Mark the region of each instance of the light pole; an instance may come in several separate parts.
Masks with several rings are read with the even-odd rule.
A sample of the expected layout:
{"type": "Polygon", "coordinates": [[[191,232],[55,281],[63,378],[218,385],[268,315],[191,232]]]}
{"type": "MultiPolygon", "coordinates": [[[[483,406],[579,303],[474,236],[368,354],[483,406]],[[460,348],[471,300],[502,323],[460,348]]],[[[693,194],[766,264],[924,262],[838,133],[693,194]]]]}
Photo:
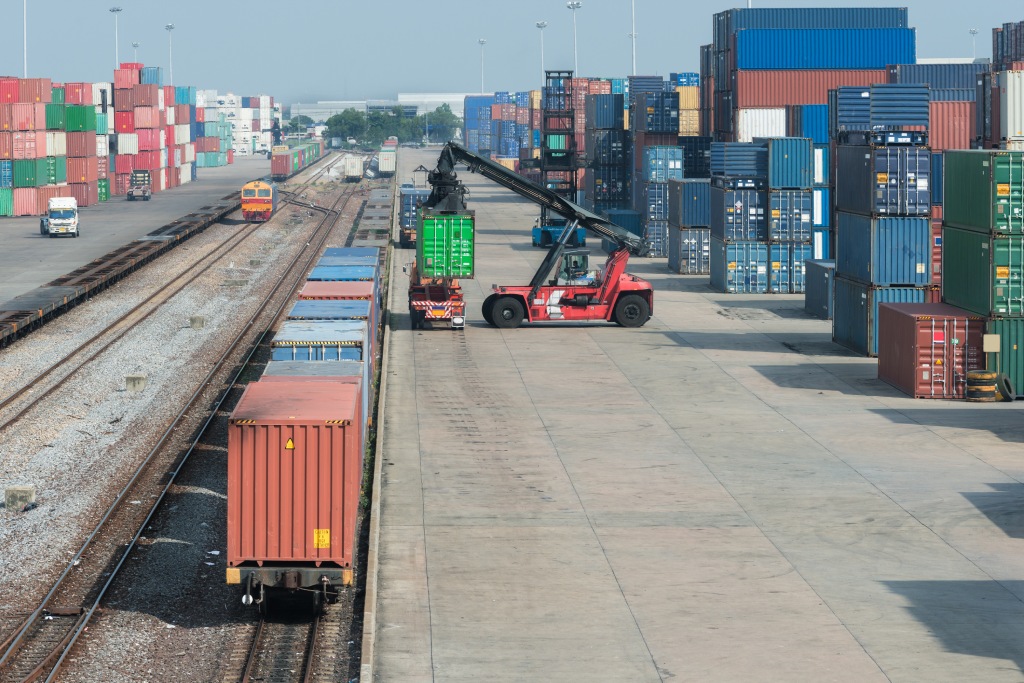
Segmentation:
{"type": "Polygon", "coordinates": [[[122,8],[118,6],[114,6],[108,10],[114,15],[115,21],[115,69],[119,68],[119,63],[118,41],[119,43],[118,34],[118,16],[121,11],[122,13],[122,8]]]}
{"type": "Polygon", "coordinates": [[[566,6],[572,11],[573,23],[574,64],[574,76],[579,77],[578,63],[577,40],[576,15],[576,11],[582,7],[582,1],[577,0],[566,2],[566,6]]]}
{"type": "Polygon", "coordinates": [[[28,78],[27,73],[27,0],[23,0],[23,48],[24,52],[23,59],[23,76],[26,80],[28,78]]]}
{"type": "Polygon", "coordinates": [[[972,28],[968,30],[972,37],[972,56],[975,60],[977,58],[976,53],[976,36],[979,30],[975,28],[972,28]]]}
{"type": "Polygon", "coordinates": [[[482,95],[484,92],[484,46],[488,40],[482,38],[477,40],[480,46],[480,78],[481,80],[480,91],[482,95]]]}
{"type": "Polygon", "coordinates": [[[173,60],[172,37],[172,31],[176,28],[172,22],[164,26],[168,32],[169,50],[169,84],[173,84],[173,60]]]}
{"type": "Polygon", "coordinates": [[[133,42],[132,44],[133,48],[133,62],[137,63],[137,50],[141,43],[137,42],[133,42]]]}
{"type": "Polygon", "coordinates": [[[632,44],[632,70],[631,75],[636,76],[636,37],[637,37],[635,21],[635,0],[631,0],[631,23],[632,27],[630,35],[632,44]]]}
{"type": "Polygon", "coordinates": [[[536,21],[536,26],[540,31],[541,41],[540,39],[541,53],[542,85],[545,81],[545,70],[544,47],[544,29],[548,26],[548,22],[544,21],[536,21]]]}

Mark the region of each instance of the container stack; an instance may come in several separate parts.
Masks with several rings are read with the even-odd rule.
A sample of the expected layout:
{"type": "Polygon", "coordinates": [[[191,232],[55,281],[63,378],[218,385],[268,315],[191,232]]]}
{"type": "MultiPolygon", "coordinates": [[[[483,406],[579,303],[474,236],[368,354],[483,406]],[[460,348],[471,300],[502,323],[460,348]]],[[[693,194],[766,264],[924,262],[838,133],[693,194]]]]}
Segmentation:
{"type": "Polygon", "coordinates": [[[907,8],[740,8],[715,14],[713,44],[702,48],[700,83],[702,109],[716,140],[749,142],[755,137],[781,137],[787,134],[786,106],[804,104],[826,104],[828,90],[844,85],[868,85],[885,82],[887,65],[916,62],[915,30],[908,28],[907,8]]]}
{"type": "MultiPolygon", "coordinates": [[[[880,303],[936,303],[939,291],[932,285],[931,158],[924,133],[850,131],[840,136],[841,143],[836,149],[836,273],[833,340],[859,353],[876,357],[879,348],[878,307],[880,303]]],[[[873,87],[870,104],[874,112],[886,99],[873,87]]],[[[898,110],[891,110],[886,116],[899,119],[898,110]]],[[[872,121],[882,115],[872,113],[872,121]]]]}
{"type": "Polygon", "coordinates": [[[783,137],[755,140],[766,148],[768,161],[768,189],[766,206],[767,212],[769,255],[768,290],[772,293],[803,293],[805,289],[805,261],[813,258],[813,222],[812,218],[814,203],[813,181],[814,171],[814,147],[811,139],[783,137]]]}
{"type": "MultiPolygon", "coordinates": [[[[632,101],[630,118],[633,134],[633,172],[631,183],[633,207],[642,214],[647,238],[652,246],[650,255],[668,257],[668,179],[682,179],[682,150],[678,147],[679,101],[676,91],[666,91],[663,86],[654,92],[630,92],[632,101]]],[[[631,82],[631,87],[653,87],[654,83],[631,82]]]]}
{"type": "Polygon", "coordinates": [[[586,205],[599,213],[612,209],[630,209],[630,150],[624,125],[624,96],[620,94],[596,94],[587,96],[585,103],[585,143],[587,170],[585,187],[586,205]]]}
{"type": "Polygon", "coordinates": [[[669,201],[668,238],[668,266],[670,271],[682,274],[710,274],[711,270],[710,260],[711,254],[710,180],[705,178],[671,179],[668,184],[669,201]]]}
{"type": "Polygon", "coordinates": [[[469,151],[480,154],[488,154],[492,151],[491,134],[491,125],[492,107],[495,103],[494,95],[477,95],[475,96],[466,96],[464,100],[464,125],[463,138],[469,151]]]}
{"type": "Polygon", "coordinates": [[[813,200],[812,204],[813,246],[813,258],[819,260],[828,260],[831,255],[832,207],[830,184],[830,158],[829,105],[814,104],[812,105],[792,105],[787,108],[787,124],[790,137],[810,138],[813,144],[813,200]]]}
{"type": "Polygon", "coordinates": [[[698,73],[686,72],[688,73],[671,73],[668,81],[669,85],[677,93],[679,100],[679,124],[678,133],[680,137],[687,136],[699,136],[701,132],[700,125],[700,86],[700,78],[698,73]]]}
{"type": "MultiPolygon", "coordinates": [[[[248,96],[237,96],[232,93],[218,94],[216,90],[193,90],[189,93],[190,105],[203,110],[194,112],[193,123],[228,123],[231,130],[230,145],[215,151],[242,156],[269,152],[275,144],[273,130],[275,122],[280,129],[283,121],[281,105],[270,95],[248,96]]],[[[219,135],[220,131],[207,132],[200,125],[197,137],[220,137],[227,141],[227,135],[219,135]]],[[[211,162],[219,161],[219,157],[207,159],[211,162]]]]}
{"type": "Polygon", "coordinates": [[[712,286],[721,292],[765,294],[769,291],[769,260],[767,206],[768,149],[764,145],[730,142],[714,142],[711,147],[710,212],[711,253],[710,273],[712,286]]]}
{"type": "Polygon", "coordinates": [[[944,302],[985,318],[986,333],[999,335],[1000,351],[988,368],[1008,374],[1018,396],[1024,387],[1024,210],[1021,203],[1024,192],[1024,152],[990,150],[950,151],[944,155],[945,190],[942,239],[943,243],[942,294],[944,302]]]}

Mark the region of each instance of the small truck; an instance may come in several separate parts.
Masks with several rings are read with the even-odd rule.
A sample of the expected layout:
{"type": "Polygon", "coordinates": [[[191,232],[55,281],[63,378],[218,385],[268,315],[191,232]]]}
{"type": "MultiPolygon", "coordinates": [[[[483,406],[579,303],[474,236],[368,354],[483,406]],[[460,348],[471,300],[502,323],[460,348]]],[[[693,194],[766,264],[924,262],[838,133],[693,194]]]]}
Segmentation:
{"type": "Polygon", "coordinates": [[[139,199],[145,201],[149,201],[152,193],[151,186],[151,175],[149,170],[136,170],[131,172],[129,187],[127,193],[127,200],[132,201],[139,199]]]}
{"type": "Polygon", "coordinates": [[[47,214],[40,219],[40,231],[43,236],[47,235],[51,238],[61,235],[71,235],[76,238],[79,236],[79,218],[77,200],[72,197],[56,197],[48,200],[47,214]]]}

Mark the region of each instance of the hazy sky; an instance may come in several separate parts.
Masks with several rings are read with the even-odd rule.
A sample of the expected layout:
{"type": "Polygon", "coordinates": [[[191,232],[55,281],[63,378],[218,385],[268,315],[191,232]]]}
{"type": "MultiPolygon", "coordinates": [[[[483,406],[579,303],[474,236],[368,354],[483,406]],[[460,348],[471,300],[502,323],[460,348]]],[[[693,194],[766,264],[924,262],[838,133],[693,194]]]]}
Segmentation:
{"type": "MultiPolygon", "coordinates": [[[[573,68],[572,14],[563,0],[445,0],[438,2],[403,0],[307,0],[296,2],[197,0],[116,0],[123,11],[118,15],[120,59],[130,62],[136,41],[141,62],[168,67],[168,22],[177,25],[172,35],[175,83],[246,95],[269,94],[286,103],[324,99],[390,99],[398,92],[478,92],[480,85],[480,37],[488,40],[483,52],[486,90],[526,90],[540,86],[540,31],[534,23],[544,19],[545,63],[548,68],[573,68]]],[[[29,75],[64,81],[109,81],[114,63],[114,0],[28,0],[29,75]]],[[[917,29],[918,57],[971,57],[970,27],[978,28],[977,55],[991,56],[991,29],[1005,22],[1024,20],[1024,11],[1017,3],[952,0],[905,0],[901,2],[797,2],[753,0],[754,7],[909,6],[910,24],[917,29]]],[[[636,0],[637,74],[666,74],[673,71],[698,71],[699,45],[712,41],[711,14],[746,2],[711,0],[636,0]]],[[[581,76],[620,77],[630,74],[630,0],[585,0],[577,13],[578,53],[581,76]]],[[[22,76],[22,1],[2,0],[4,38],[0,42],[0,73],[22,76]]]]}

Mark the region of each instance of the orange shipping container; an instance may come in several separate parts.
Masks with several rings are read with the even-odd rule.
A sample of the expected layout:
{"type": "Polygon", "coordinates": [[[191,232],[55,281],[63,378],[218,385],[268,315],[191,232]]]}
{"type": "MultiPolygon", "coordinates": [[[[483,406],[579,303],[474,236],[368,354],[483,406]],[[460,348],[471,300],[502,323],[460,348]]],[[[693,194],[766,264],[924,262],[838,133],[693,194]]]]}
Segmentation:
{"type": "Polygon", "coordinates": [[[976,124],[975,116],[976,110],[976,103],[967,101],[934,101],[929,104],[930,111],[929,144],[934,151],[940,151],[950,149],[970,149],[975,136],[976,124]]]}
{"type": "Polygon", "coordinates": [[[95,183],[98,178],[98,158],[94,156],[86,158],[67,158],[67,181],[70,183],[95,183]]]}
{"type": "Polygon", "coordinates": [[[374,296],[374,283],[370,281],[340,282],[322,281],[307,281],[298,295],[298,299],[303,300],[372,300],[374,296]]]}
{"type": "Polygon", "coordinates": [[[8,160],[13,159],[13,133],[7,132],[0,132],[0,160],[8,160]]]}
{"type": "MultiPolygon", "coordinates": [[[[360,426],[360,386],[339,382],[296,382],[250,383],[229,419],[227,517],[227,563],[229,568],[256,567],[268,562],[285,563],[291,568],[315,570],[311,578],[314,586],[320,572],[352,569],[355,558],[355,535],[363,461],[363,436],[360,426]]],[[[280,573],[281,564],[270,571],[280,573]]]]}
{"type": "Polygon", "coordinates": [[[797,104],[828,104],[828,90],[844,86],[865,86],[887,82],[887,70],[757,70],[734,72],[734,108],[769,108],[797,104]]]}

